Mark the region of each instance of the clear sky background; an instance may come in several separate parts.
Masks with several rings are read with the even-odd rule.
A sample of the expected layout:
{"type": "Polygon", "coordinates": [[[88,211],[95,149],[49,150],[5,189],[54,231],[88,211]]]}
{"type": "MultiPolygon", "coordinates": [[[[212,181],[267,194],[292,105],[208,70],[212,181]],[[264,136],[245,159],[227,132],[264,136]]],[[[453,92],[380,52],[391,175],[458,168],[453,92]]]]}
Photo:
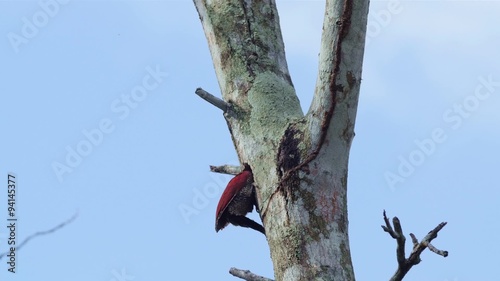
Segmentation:
{"type": "MultiPolygon", "coordinates": [[[[207,166],[238,162],[229,133],[221,112],[195,95],[195,87],[201,87],[216,95],[220,94],[206,40],[192,1],[2,1],[0,5],[0,91],[2,107],[0,113],[0,251],[7,251],[7,174],[12,171],[17,177],[17,242],[29,235],[55,226],[78,212],[78,219],[58,232],[31,240],[17,255],[16,274],[9,273],[5,258],[0,261],[0,280],[103,281],[198,280],[239,280],[227,274],[230,267],[247,269],[264,276],[272,277],[272,266],[266,240],[259,232],[230,226],[217,234],[214,229],[215,209],[220,195],[230,177],[210,173],[207,166]]],[[[351,249],[357,280],[388,280],[396,268],[395,241],[381,229],[383,209],[401,219],[405,233],[413,232],[420,239],[441,221],[448,222],[433,245],[450,252],[447,259],[426,251],[422,256],[423,262],[411,270],[405,281],[498,281],[500,192],[498,187],[500,124],[500,1],[371,1],[361,92],[349,170],[349,213],[351,249]]],[[[277,1],[290,71],[304,111],[309,107],[316,80],[324,1],[277,1]]]]}

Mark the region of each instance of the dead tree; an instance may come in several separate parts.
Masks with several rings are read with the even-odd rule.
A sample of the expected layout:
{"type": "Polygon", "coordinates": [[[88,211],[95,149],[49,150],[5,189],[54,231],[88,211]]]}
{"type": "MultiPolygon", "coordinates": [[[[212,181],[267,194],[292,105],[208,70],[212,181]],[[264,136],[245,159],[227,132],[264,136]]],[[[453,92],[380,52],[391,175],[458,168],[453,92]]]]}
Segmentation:
{"type": "MultiPolygon", "coordinates": [[[[241,164],[248,163],[252,170],[259,210],[270,249],[276,280],[354,280],[354,273],[350,255],[346,198],[349,152],[353,136],[360,86],[369,0],[327,0],[320,51],[318,76],[313,99],[307,113],[303,113],[288,70],[275,0],[194,0],[209,45],[223,100],[219,99],[198,88],[196,93],[223,111],[241,164]]],[[[246,271],[232,270],[232,274],[248,280],[269,280],[246,271]]]]}

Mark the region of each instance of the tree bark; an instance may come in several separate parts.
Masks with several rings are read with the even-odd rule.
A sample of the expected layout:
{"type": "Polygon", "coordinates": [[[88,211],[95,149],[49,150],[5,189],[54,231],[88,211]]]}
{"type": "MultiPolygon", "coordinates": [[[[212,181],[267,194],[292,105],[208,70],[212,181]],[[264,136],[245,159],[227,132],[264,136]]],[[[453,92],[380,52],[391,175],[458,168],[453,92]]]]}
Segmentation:
{"type": "Polygon", "coordinates": [[[228,110],[224,113],[240,162],[249,164],[253,172],[261,216],[270,248],[276,280],[354,280],[354,273],[350,256],[346,197],[348,157],[352,140],[359,93],[368,7],[368,0],[353,0],[327,1],[321,44],[319,70],[313,101],[307,114],[303,113],[288,71],[275,0],[194,0],[208,41],[223,99],[228,103],[228,110]]]}

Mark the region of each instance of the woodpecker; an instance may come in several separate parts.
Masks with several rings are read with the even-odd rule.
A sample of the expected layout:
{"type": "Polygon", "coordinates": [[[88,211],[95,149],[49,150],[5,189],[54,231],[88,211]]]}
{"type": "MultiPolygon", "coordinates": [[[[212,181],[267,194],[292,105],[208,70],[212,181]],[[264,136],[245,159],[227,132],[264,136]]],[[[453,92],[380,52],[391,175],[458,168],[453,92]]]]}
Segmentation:
{"type": "Polygon", "coordinates": [[[254,205],[257,209],[257,201],[255,195],[255,190],[253,184],[253,175],[248,164],[244,164],[244,170],[231,179],[221,196],[216,211],[216,217],[215,230],[217,232],[225,227],[230,223],[236,226],[248,227],[265,234],[263,226],[252,220],[246,217],[247,213],[252,212],[254,205]]]}

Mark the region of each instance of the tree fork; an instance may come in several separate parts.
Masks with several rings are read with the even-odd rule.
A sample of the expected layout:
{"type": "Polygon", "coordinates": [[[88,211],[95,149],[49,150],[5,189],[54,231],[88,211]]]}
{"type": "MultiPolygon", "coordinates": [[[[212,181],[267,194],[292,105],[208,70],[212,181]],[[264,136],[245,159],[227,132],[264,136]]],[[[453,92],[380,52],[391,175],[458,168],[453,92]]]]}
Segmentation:
{"type": "Polygon", "coordinates": [[[231,106],[233,115],[224,114],[238,155],[241,163],[249,163],[252,168],[258,201],[265,227],[274,267],[275,280],[354,280],[347,229],[347,205],[346,200],[348,155],[352,139],[359,92],[368,6],[368,0],[355,0],[327,1],[322,36],[318,77],[312,104],[307,114],[303,114],[288,71],[276,5],[273,0],[253,1],[229,0],[194,0],[206,35],[224,101],[231,106]]]}
{"type": "Polygon", "coordinates": [[[401,281],[413,266],[419,264],[421,260],[420,255],[426,248],[435,253],[444,257],[448,257],[448,251],[439,250],[431,244],[431,241],[436,238],[438,233],[448,222],[442,222],[427,234],[420,243],[418,241],[416,237],[413,233],[410,233],[413,245],[413,250],[408,258],[405,257],[405,245],[406,239],[404,235],[400,221],[397,217],[393,218],[393,227],[392,227],[384,209],[383,216],[385,224],[380,227],[397,241],[397,248],[396,252],[398,267],[396,271],[389,281],[401,281]]]}

